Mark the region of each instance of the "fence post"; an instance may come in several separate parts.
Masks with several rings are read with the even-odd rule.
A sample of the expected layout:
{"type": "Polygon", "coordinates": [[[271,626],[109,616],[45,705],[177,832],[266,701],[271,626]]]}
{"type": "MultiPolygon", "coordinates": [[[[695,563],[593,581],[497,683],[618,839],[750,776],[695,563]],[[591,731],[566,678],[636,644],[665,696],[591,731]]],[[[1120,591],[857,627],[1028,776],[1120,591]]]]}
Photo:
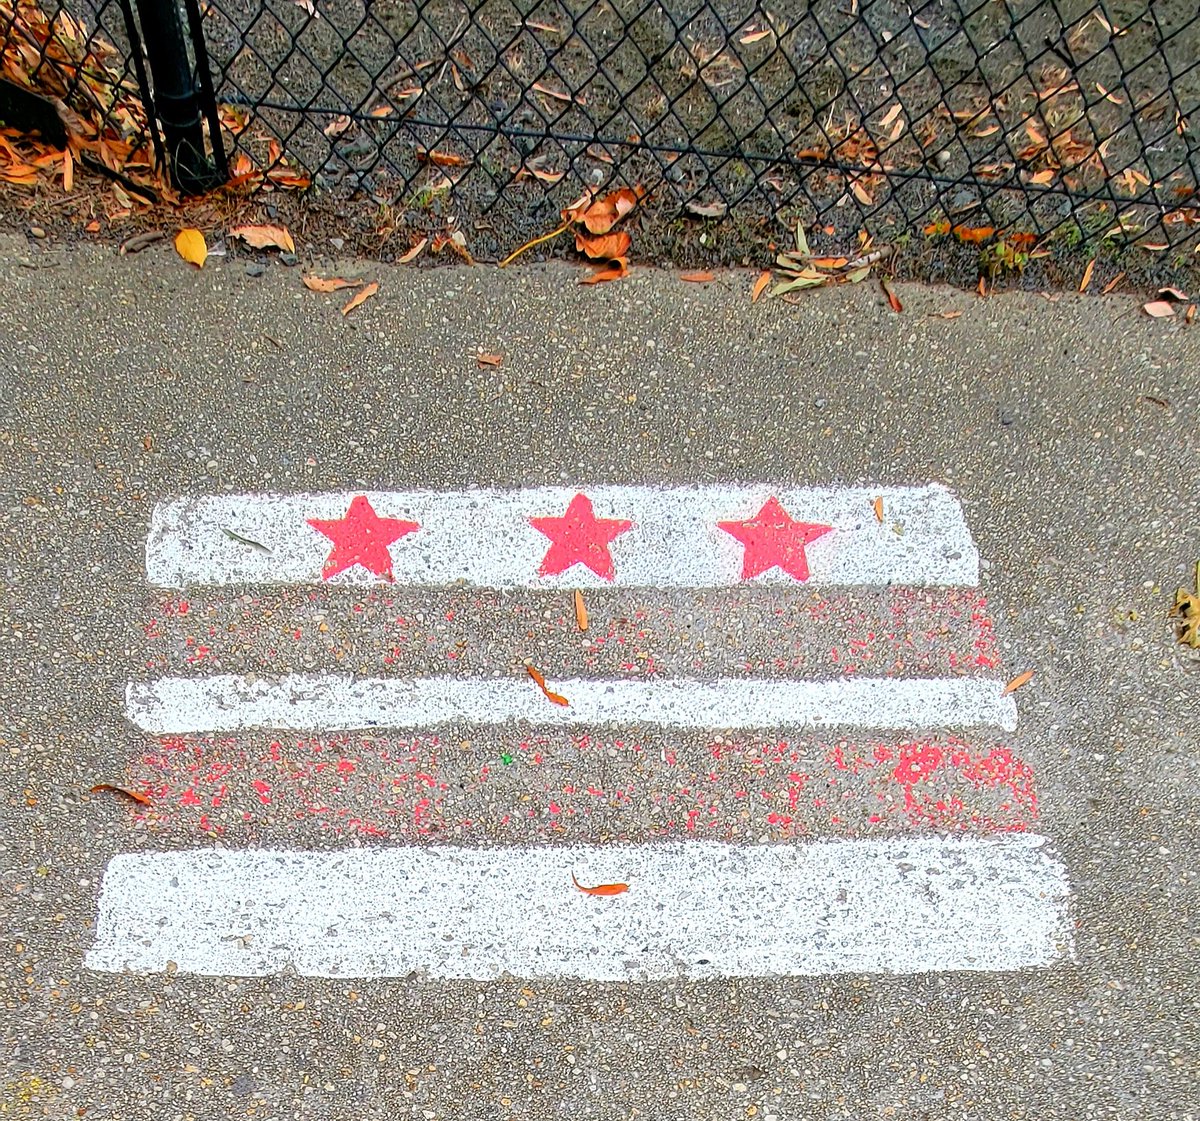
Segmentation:
{"type": "Polygon", "coordinates": [[[162,127],[167,153],[168,170],[173,184],[185,193],[200,193],[214,186],[218,178],[205,152],[200,105],[177,0],[137,0],[137,8],[154,87],[155,110],[162,127]]]}

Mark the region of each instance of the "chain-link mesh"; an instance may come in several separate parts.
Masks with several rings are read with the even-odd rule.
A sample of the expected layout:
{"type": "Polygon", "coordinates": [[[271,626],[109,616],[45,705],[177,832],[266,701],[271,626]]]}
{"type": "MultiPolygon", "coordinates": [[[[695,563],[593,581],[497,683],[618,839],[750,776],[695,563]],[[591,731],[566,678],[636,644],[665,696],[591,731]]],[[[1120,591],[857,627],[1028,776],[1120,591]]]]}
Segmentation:
{"type": "MultiPolygon", "coordinates": [[[[1189,0],[816,0],[775,5],[715,0],[207,0],[205,28],[218,91],[236,128],[241,107],[327,190],[358,194],[385,206],[445,206],[486,226],[490,217],[538,228],[582,188],[616,182],[647,187],[667,213],[730,217],[752,224],[795,209],[838,228],[1020,229],[1043,235],[1068,225],[1076,238],[1112,232],[1177,243],[1196,220],[1196,128],[1189,119],[1200,102],[1200,8],[1189,0]]],[[[233,143],[254,149],[248,128],[233,143]]]]}
{"type": "MultiPolygon", "coordinates": [[[[1079,240],[1108,237],[1155,247],[1181,245],[1198,219],[1195,111],[1200,103],[1200,6],[1190,0],[795,0],[775,5],[722,0],[201,0],[191,13],[202,32],[234,181],[270,187],[270,166],[293,187],[311,182],[326,195],[442,220],[452,215],[501,247],[542,230],[581,189],[620,184],[649,190],[651,219],[665,223],[726,217],[746,241],[768,240],[797,216],[837,233],[949,232],[965,240],[1000,232],[1079,240]]],[[[102,0],[83,14],[93,34],[123,45],[126,82],[139,58],[116,0],[102,0]]]]}

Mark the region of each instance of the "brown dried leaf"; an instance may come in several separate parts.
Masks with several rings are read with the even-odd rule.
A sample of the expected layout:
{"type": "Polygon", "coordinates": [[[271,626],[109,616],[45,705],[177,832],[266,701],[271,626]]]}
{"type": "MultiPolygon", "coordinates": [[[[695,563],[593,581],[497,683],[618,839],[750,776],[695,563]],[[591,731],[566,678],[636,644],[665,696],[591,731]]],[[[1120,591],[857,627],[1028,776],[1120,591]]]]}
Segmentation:
{"type": "Polygon", "coordinates": [[[1149,316],[1155,318],[1160,318],[1173,317],[1175,314],[1175,308],[1173,304],[1164,300],[1156,300],[1145,303],[1142,307],[1143,312],[1149,316]]]}
{"type": "Polygon", "coordinates": [[[1185,302],[1189,299],[1188,294],[1176,287],[1165,286],[1158,289],[1158,296],[1173,299],[1180,302],[1185,302]]]}
{"type": "Polygon", "coordinates": [[[856,179],[852,179],[850,183],[850,188],[855,197],[861,204],[869,206],[873,204],[873,199],[860,180],[856,179]]]}
{"type": "Polygon", "coordinates": [[[713,281],[715,278],[713,273],[708,271],[696,271],[680,274],[679,279],[684,282],[701,283],[707,283],[713,281]]]}
{"type": "Polygon", "coordinates": [[[427,246],[429,241],[428,237],[422,237],[415,245],[397,260],[397,264],[408,264],[415,260],[427,246]]]}
{"type": "Polygon", "coordinates": [[[1079,285],[1079,293],[1085,292],[1089,285],[1093,275],[1096,260],[1094,257],[1088,261],[1086,266],[1079,285]]]}
{"type": "Polygon", "coordinates": [[[481,368],[486,367],[500,367],[503,361],[503,356],[499,354],[487,353],[478,353],[476,356],[477,365],[481,368]]]}
{"type": "Polygon", "coordinates": [[[881,277],[880,281],[882,289],[888,301],[889,306],[894,312],[899,313],[903,311],[903,306],[900,300],[892,288],[886,277],[881,277]]]}
{"type": "Polygon", "coordinates": [[[575,589],[574,596],[574,607],[577,626],[579,630],[585,632],[588,630],[589,620],[588,613],[582,592],[575,589]]]}
{"type": "Polygon", "coordinates": [[[68,193],[73,190],[74,182],[74,161],[72,153],[68,146],[63,152],[63,190],[68,193]]]}
{"type": "Polygon", "coordinates": [[[91,793],[105,792],[117,794],[144,806],[148,806],[152,804],[150,797],[140,792],[130,790],[108,783],[99,783],[90,788],[91,793]]]}
{"type": "Polygon", "coordinates": [[[1019,674],[1008,682],[1002,691],[1003,696],[1014,692],[1027,684],[1034,676],[1035,671],[1031,670],[1027,670],[1019,674]]]}
{"type": "Polygon", "coordinates": [[[770,29],[747,32],[739,38],[739,43],[743,45],[749,45],[759,41],[771,35],[772,31],[770,29]]]}
{"type": "Polygon", "coordinates": [[[757,302],[765,289],[771,281],[772,275],[770,270],[762,270],[753,287],[751,294],[751,299],[752,303],[757,302]]]}
{"type": "Polygon", "coordinates": [[[883,500],[882,496],[877,496],[873,501],[872,506],[874,514],[878,523],[882,524],[884,519],[884,513],[883,500]]]}
{"type": "Polygon", "coordinates": [[[275,225],[246,225],[233,228],[229,232],[229,236],[242,239],[249,245],[257,249],[277,248],[289,253],[295,253],[295,247],[292,237],[286,228],[275,225]]]}
{"type": "Polygon", "coordinates": [[[586,208],[581,211],[574,205],[564,212],[564,220],[583,223],[589,233],[600,234],[609,232],[616,223],[634,209],[641,196],[640,188],[637,192],[628,188],[621,188],[588,205],[585,197],[584,201],[586,208]]]}
{"type": "Polygon", "coordinates": [[[891,125],[899,116],[902,110],[902,106],[898,101],[889,110],[880,121],[878,126],[885,128],[891,125]]]}
{"type": "Polygon", "coordinates": [[[194,265],[198,268],[202,268],[207,257],[207,246],[203,235],[199,230],[192,228],[184,228],[177,234],[174,243],[177,253],[186,261],[194,265]]]}
{"type": "Polygon", "coordinates": [[[1125,271],[1120,271],[1102,290],[1102,294],[1108,294],[1112,292],[1126,275],[1125,271]]]}
{"type": "Polygon", "coordinates": [[[576,248],[591,258],[597,260],[615,260],[626,257],[633,241],[628,233],[620,231],[594,236],[589,235],[581,231],[576,231],[576,248]]]}
{"type": "Polygon", "coordinates": [[[949,320],[955,319],[959,317],[963,314],[962,310],[954,309],[934,313],[930,313],[931,317],[949,320]]]}
{"type": "Polygon", "coordinates": [[[323,133],[326,137],[333,138],[340,136],[349,128],[352,122],[350,116],[342,114],[336,117],[327,124],[323,130],[323,133]]]}
{"type": "Polygon", "coordinates": [[[706,203],[699,203],[693,200],[685,204],[685,211],[693,216],[710,219],[717,219],[724,218],[728,212],[728,205],[720,200],[706,203]]]}
{"type": "Polygon", "coordinates": [[[364,287],[350,299],[350,300],[341,310],[344,317],[362,304],[368,299],[378,292],[380,286],[378,282],[371,282],[364,287]]]}
{"type": "Polygon", "coordinates": [[[573,101],[581,106],[586,104],[582,96],[573,96],[569,93],[553,89],[539,82],[533,82],[530,88],[535,91],[544,95],[560,101],[569,102],[573,101]]]}
{"type": "Polygon", "coordinates": [[[436,150],[429,150],[422,148],[418,148],[416,154],[419,161],[441,167],[460,167],[467,166],[470,161],[466,157],[453,153],[436,150]]]}
{"type": "Polygon", "coordinates": [[[310,290],[321,293],[330,293],[343,289],[361,286],[362,281],[353,281],[337,277],[331,278],[324,278],[309,274],[301,277],[302,283],[310,290]]]}
{"type": "Polygon", "coordinates": [[[579,284],[589,285],[620,279],[628,273],[627,258],[619,258],[602,267],[594,269],[592,273],[580,279],[579,284]]]}

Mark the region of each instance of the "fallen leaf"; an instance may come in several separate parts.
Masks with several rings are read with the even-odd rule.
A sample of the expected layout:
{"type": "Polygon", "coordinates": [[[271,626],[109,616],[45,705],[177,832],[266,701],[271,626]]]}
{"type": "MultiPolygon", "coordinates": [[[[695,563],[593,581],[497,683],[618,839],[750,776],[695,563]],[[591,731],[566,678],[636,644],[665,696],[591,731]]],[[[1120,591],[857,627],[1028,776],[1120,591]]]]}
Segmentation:
{"type": "Polygon", "coordinates": [[[589,235],[581,231],[576,231],[576,249],[585,253],[590,258],[600,260],[615,260],[626,256],[631,246],[632,238],[627,232],[618,231],[600,235],[589,235]]]}
{"type": "Polygon", "coordinates": [[[591,274],[580,279],[579,284],[590,285],[620,279],[628,273],[627,259],[621,257],[607,265],[594,269],[591,274]]]}
{"type": "Polygon", "coordinates": [[[362,304],[368,299],[378,292],[380,286],[378,282],[371,282],[364,287],[350,299],[348,303],[341,309],[343,316],[347,315],[362,304]]]}
{"type": "Polygon", "coordinates": [[[1138,242],[1135,246],[1150,252],[1165,252],[1170,246],[1164,242],[1138,242]]]}
{"type": "Polygon", "coordinates": [[[1120,271],[1102,290],[1102,294],[1109,294],[1117,287],[1119,283],[1126,275],[1125,271],[1120,271]]]}
{"type": "Polygon", "coordinates": [[[1085,292],[1089,285],[1093,275],[1096,260],[1093,256],[1088,262],[1086,266],[1079,285],[1079,293],[1085,292]]]}
{"type": "Polygon", "coordinates": [[[348,129],[352,123],[351,118],[347,115],[339,115],[329,122],[323,130],[323,134],[327,137],[332,138],[338,137],[348,129]]]}
{"type": "Polygon", "coordinates": [[[1149,317],[1157,318],[1173,317],[1175,313],[1175,309],[1174,305],[1167,301],[1161,300],[1156,300],[1145,303],[1141,308],[1149,317]]]}
{"type": "Polygon", "coordinates": [[[1024,686],[1033,678],[1035,670],[1027,670],[1016,676],[1007,683],[1002,691],[1003,696],[1012,693],[1024,686]]]}
{"type": "Polygon", "coordinates": [[[571,877],[575,887],[586,894],[594,896],[614,896],[628,891],[628,883],[616,883],[593,886],[585,886],[579,883],[572,871],[571,877]]]}
{"type": "Polygon", "coordinates": [[[985,278],[981,276],[978,281],[976,290],[979,297],[986,298],[987,294],[987,287],[985,278]]]}
{"type": "Polygon", "coordinates": [[[772,298],[784,295],[794,291],[827,285],[830,277],[820,274],[804,276],[799,276],[775,285],[769,293],[772,298]]]}
{"type": "Polygon", "coordinates": [[[1177,287],[1160,287],[1158,291],[1158,296],[1173,299],[1182,302],[1188,301],[1188,295],[1177,287]]]}
{"type": "Polygon", "coordinates": [[[850,188],[856,199],[862,204],[868,206],[873,205],[873,199],[859,179],[852,179],[850,182],[850,188]]]}
{"type": "Polygon", "coordinates": [[[883,500],[882,496],[877,496],[873,501],[872,506],[877,522],[883,524],[884,516],[883,500]]]}
{"type": "Polygon", "coordinates": [[[926,236],[939,236],[944,235],[950,232],[951,225],[948,220],[942,219],[925,226],[923,231],[926,236]]]}
{"type": "Polygon", "coordinates": [[[117,794],[144,806],[152,805],[151,799],[143,793],[126,789],[112,784],[102,783],[89,788],[91,793],[106,792],[117,794]]]}
{"type": "Polygon", "coordinates": [[[879,122],[880,127],[885,128],[889,127],[897,118],[902,110],[902,105],[898,102],[892,106],[892,107],[879,122]]]}
{"type": "Polygon", "coordinates": [[[322,293],[329,293],[343,289],[358,287],[362,281],[352,281],[341,278],[324,278],[313,275],[301,275],[302,283],[310,290],[322,293]]]}
{"type": "Polygon", "coordinates": [[[569,102],[574,102],[582,106],[585,102],[582,96],[574,97],[569,93],[559,91],[546,86],[542,83],[538,82],[533,82],[530,87],[532,90],[560,101],[569,102]]]}
{"type": "Polygon", "coordinates": [[[147,433],[143,438],[143,445],[144,451],[149,452],[153,449],[153,436],[147,433]]]}
{"type": "Polygon", "coordinates": [[[1197,311],[1197,305],[1193,303],[1188,306],[1185,315],[1185,324],[1191,324],[1195,318],[1197,311]]]}
{"type": "Polygon", "coordinates": [[[743,45],[748,45],[761,40],[771,35],[771,30],[759,30],[748,32],[739,38],[739,43],[743,45]]]}
{"type": "Polygon", "coordinates": [[[63,149],[63,190],[68,193],[73,190],[74,182],[74,161],[72,153],[69,147],[63,149]]]}
{"type": "Polygon", "coordinates": [[[932,317],[950,320],[958,318],[963,314],[962,310],[953,309],[934,313],[930,313],[932,317]]]}
{"type": "Polygon", "coordinates": [[[811,259],[810,263],[816,267],[824,269],[839,269],[844,267],[849,263],[847,258],[843,257],[818,257],[811,259]]]}
{"type": "Polygon", "coordinates": [[[229,539],[263,553],[270,554],[272,551],[269,547],[256,540],[249,538],[229,528],[222,526],[221,531],[229,539]]]}
{"type": "Polygon", "coordinates": [[[772,275],[771,270],[763,270],[757,279],[752,289],[751,296],[752,303],[757,302],[764,290],[771,281],[772,275]]]}
{"type": "Polygon", "coordinates": [[[862,266],[845,274],[845,280],[851,284],[856,284],[861,282],[869,276],[870,272],[870,266],[862,266]]]}
{"type": "Polygon", "coordinates": [[[618,221],[632,211],[641,197],[639,193],[627,188],[621,188],[590,204],[581,214],[569,207],[563,215],[570,214],[570,221],[582,222],[590,233],[601,234],[609,232],[618,221]]]}
{"type": "Polygon", "coordinates": [[[529,28],[554,34],[561,35],[565,33],[562,29],[550,24],[536,21],[532,19],[527,19],[524,24],[529,28]]]}
{"type": "Polygon", "coordinates": [[[429,243],[428,237],[422,237],[415,245],[397,260],[397,264],[406,264],[410,263],[417,258],[429,243]]]}
{"type": "Polygon", "coordinates": [[[1182,587],[1177,590],[1175,602],[1169,614],[1169,617],[1178,619],[1176,636],[1179,643],[1188,645],[1193,648],[1200,648],[1200,561],[1196,565],[1197,591],[1193,593],[1182,587]]]}
{"type": "Polygon", "coordinates": [[[101,227],[99,220],[91,220],[85,227],[85,232],[92,233],[100,232],[99,231],[101,227]]]}
{"type": "Polygon", "coordinates": [[[525,667],[528,674],[535,682],[547,698],[554,704],[565,707],[569,706],[568,700],[561,695],[550,690],[547,686],[545,678],[539,670],[532,665],[527,664],[525,667]]]}
{"type": "Polygon", "coordinates": [[[959,225],[953,228],[953,234],[960,242],[971,244],[979,243],[987,240],[994,236],[996,228],[989,226],[972,228],[959,225]]]}
{"type": "Polygon", "coordinates": [[[416,154],[419,161],[443,167],[460,167],[465,166],[470,162],[467,158],[457,154],[435,150],[429,150],[422,148],[418,148],[416,154]]]}
{"type": "Polygon", "coordinates": [[[711,219],[719,219],[725,217],[728,212],[728,205],[721,201],[717,201],[706,203],[698,203],[690,200],[685,206],[685,211],[693,216],[711,219]]]}
{"type": "Polygon", "coordinates": [[[477,365],[481,368],[486,367],[499,367],[503,361],[503,356],[498,354],[488,353],[478,353],[476,356],[477,365]]]}
{"type": "Polygon", "coordinates": [[[577,625],[579,630],[584,632],[588,631],[589,619],[585,602],[581,591],[577,590],[574,593],[574,608],[577,625]]]}
{"type": "Polygon", "coordinates": [[[207,257],[207,246],[203,235],[199,230],[191,228],[184,228],[177,234],[174,243],[177,253],[184,259],[198,268],[202,268],[207,257]]]}
{"type": "Polygon", "coordinates": [[[679,279],[684,282],[703,283],[708,283],[715,279],[713,272],[703,271],[697,271],[679,274],[679,279]]]}
{"type": "Polygon", "coordinates": [[[796,252],[798,255],[806,260],[811,257],[811,253],[804,228],[801,223],[797,223],[795,232],[796,252]]]}
{"type": "Polygon", "coordinates": [[[242,239],[250,246],[258,249],[277,248],[289,253],[295,253],[295,247],[292,237],[286,228],[274,225],[247,225],[233,228],[229,232],[229,236],[242,239]]]}
{"type": "Polygon", "coordinates": [[[900,300],[892,288],[886,277],[881,277],[880,282],[884,293],[888,301],[890,308],[895,312],[900,314],[903,310],[903,306],[900,300]]]}
{"type": "Polygon", "coordinates": [[[1052,182],[1056,173],[1053,169],[1045,169],[1029,176],[1028,182],[1034,185],[1047,185],[1052,182]]]}
{"type": "Polygon", "coordinates": [[[166,235],[161,231],[155,230],[132,236],[120,245],[119,256],[137,252],[163,239],[166,235]]]}

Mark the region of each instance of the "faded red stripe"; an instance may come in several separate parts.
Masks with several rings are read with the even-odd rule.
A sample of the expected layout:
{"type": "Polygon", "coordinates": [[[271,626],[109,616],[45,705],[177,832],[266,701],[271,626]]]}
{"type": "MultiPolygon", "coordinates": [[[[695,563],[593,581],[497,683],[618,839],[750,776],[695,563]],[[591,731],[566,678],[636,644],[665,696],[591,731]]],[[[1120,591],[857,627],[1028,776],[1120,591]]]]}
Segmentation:
{"type": "Polygon", "coordinates": [[[915,828],[987,832],[1027,829],[1038,817],[1033,770],[1003,744],[974,746],[954,737],[914,741],[722,741],[682,748],[591,736],[528,737],[506,751],[485,751],[472,743],[433,736],[410,739],[355,737],[274,739],[256,744],[232,738],[171,738],[162,740],[133,767],[133,784],[152,798],[154,807],[139,816],[148,827],[195,829],[244,841],[312,832],[417,839],[521,842],[562,838],[595,840],[698,835],[720,840],[866,834],[915,828]]]}

